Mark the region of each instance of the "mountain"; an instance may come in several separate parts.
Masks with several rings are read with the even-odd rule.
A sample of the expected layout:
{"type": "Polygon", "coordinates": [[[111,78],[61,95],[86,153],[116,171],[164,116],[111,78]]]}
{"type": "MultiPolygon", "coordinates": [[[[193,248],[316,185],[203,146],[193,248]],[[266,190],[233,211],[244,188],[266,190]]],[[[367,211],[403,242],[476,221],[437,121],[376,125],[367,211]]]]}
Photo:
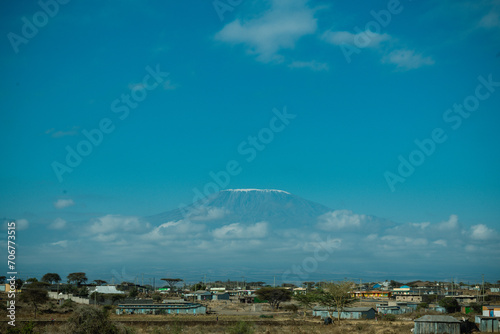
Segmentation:
{"type": "Polygon", "coordinates": [[[152,224],[157,224],[188,219],[192,221],[209,221],[213,223],[255,223],[265,221],[275,228],[289,228],[312,227],[320,216],[333,210],[327,207],[281,190],[267,189],[228,189],[212,195],[203,200],[181,209],[177,209],[145,218],[152,224]]]}

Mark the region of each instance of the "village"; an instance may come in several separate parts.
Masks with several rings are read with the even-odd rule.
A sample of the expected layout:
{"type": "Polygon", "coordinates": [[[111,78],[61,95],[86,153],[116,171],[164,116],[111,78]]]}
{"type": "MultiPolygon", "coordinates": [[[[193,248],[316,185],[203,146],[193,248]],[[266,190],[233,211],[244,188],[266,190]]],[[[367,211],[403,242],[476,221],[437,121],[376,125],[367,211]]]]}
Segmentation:
{"type": "MultiPolygon", "coordinates": [[[[194,333],[200,332],[261,333],[286,333],[291,328],[302,328],[304,333],[320,333],[336,330],[340,333],[383,333],[454,334],[478,332],[492,333],[499,332],[500,310],[500,282],[475,284],[429,281],[417,281],[402,283],[394,281],[372,282],[365,283],[349,281],[305,282],[300,286],[284,282],[279,286],[261,281],[255,282],[231,281],[200,282],[189,285],[179,278],[163,278],[159,287],[128,282],[110,284],[100,279],[87,284],[85,272],[68,274],[68,283],[62,283],[58,274],[48,273],[39,280],[32,277],[25,282],[17,281],[13,291],[11,284],[0,284],[0,294],[2,301],[8,300],[7,295],[15,293],[16,298],[18,327],[31,326],[31,331],[21,333],[59,333],[57,328],[64,328],[83,309],[104,311],[107,321],[129,327],[124,333],[194,333]]],[[[9,318],[9,309],[5,306],[1,311],[7,313],[5,319],[9,318]]],[[[11,326],[6,333],[17,333],[11,326]]],[[[6,328],[4,319],[1,329],[6,328]]]]}

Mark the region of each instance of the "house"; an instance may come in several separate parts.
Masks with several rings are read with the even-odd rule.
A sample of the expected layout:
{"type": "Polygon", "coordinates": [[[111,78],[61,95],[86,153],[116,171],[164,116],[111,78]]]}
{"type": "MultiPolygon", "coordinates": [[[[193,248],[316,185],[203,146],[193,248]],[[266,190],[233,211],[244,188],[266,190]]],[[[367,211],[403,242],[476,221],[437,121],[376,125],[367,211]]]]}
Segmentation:
{"type": "Polygon", "coordinates": [[[408,306],[404,303],[395,305],[392,304],[394,303],[386,304],[387,303],[383,304],[382,303],[376,305],[376,309],[379,314],[385,314],[383,315],[389,314],[400,315],[398,314],[410,313],[414,311],[414,309],[413,308],[408,306]]]}
{"type": "Polygon", "coordinates": [[[404,285],[398,288],[394,288],[393,291],[394,294],[405,294],[405,293],[410,291],[411,289],[412,288],[407,285],[404,285]]]}
{"type": "Polygon", "coordinates": [[[95,286],[95,287],[92,291],[91,289],[89,294],[91,294],[95,292],[103,294],[125,294],[125,292],[116,289],[116,286],[110,285],[112,286],[95,286]]]}
{"type": "Polygon", "coordinates": [[[294,295],[305,294],[307,293],[307,289],[302,287],[298,287],[293,289],[293,293],[294,295]]]}
{"type": "Polygon", "coordinates": [[[423,300],[423,296],[419,294],[417,294],[411,293],[413,294],[404,294],[396,295],[396,301],[403,302],[412,302],[421,303],[423,300]]]}
{"type": "Polygon", "coordinates": [[[483,316],[496,317],[500,317],[500,307],[499,305],[495,305],[493,306],[483,306],[482,310],[482,314],[483,316]]]}
{"type": "Polygon", "coordinates": [[[225,292],[220,292],[212,295],[212,300],[229,300],[230,298],[230,297],[229,293],[225,292]]]}
{"type": "Polygon", "coordinates": [[[458,295],[456,296],[452,297],[456,299],[458,303],[463,304],[468,304],[472,303],[477,302],[477,297],[473,295],[458,295]]]}
{"type": "Polygon", "coordinates": [[[206,314],[206,307],[196,303],[182,302],[177,303],[173,303],[151,304],[147,303],[135,304],[119,304],[116,310],[116,314],[120,315],[121,314],[206,314]]]}
{"type": "Polygon", "coordinates": [[[244,295],[239,297],[239,302],[242,303],[249,304],[253,304],[255,301],[256,295],[244,295]]]}
{"type": "Polygon", "coordinates": [[[475,322],[478,326],[479,330],[482,332],[500,332],[499,317],[479,316],[479,315],[475,317],[475,322]]]}
{"type": "Polygon", "coordinates": [[[350,295],[354,298],[369,298],[373,299],[380,298],[389,298],[391,297],[391,293],[390,291],[372,290],[370,291],[353,291],[350,295]]]}
{"type": "MultiPolygon", "coordinates": [[[[340,319],[374,319],[376,314],[376,310],[371,307],[352,307],[348,308],[344,308],[340,315],[340,319]]],[[[323,319],[329,316],[333,318],[338,318],[338,314],[336,310],[330,312],[328,308],[319,306],[313,308],[313,316],[319,316],[323,319]]]]}
{"type": "MultiPolygon", "coordinates": [[[[340,318],[343,319],[374,319],[376,314],[376,310],[374,308],[370,307],[351,307],[349,308],[344,308],[342,312],[340,314],[340,318]]],[[[332,315],[333,319],[338,317],[338,312],[333,310],[332,315]]]]}
{"type": "Polygon", "coordinates": [[[422,317],[414,320],[414,334],[460,334],[460,321],[450,316],[438,315],[426,315],[422,317]]]}
{"type": "Polygon", "coordinates": [[[490,288],[490,292],[493,293],[500,293],[500,288],[490,288]]]}

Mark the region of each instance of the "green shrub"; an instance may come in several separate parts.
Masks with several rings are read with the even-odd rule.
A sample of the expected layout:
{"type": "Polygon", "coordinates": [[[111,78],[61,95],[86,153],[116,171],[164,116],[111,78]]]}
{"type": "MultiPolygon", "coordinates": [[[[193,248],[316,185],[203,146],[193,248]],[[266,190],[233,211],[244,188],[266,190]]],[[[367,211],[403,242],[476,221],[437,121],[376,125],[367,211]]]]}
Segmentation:
{"type": "Polygon", "coordinates": [[[396,316],[393,314],[385,314],[387,315],[382,315],[381,320],[383,321],[387,321],[391,322],[396,320],[396,316]]]}
{"type": "Polygon", "coordinates": [[[252,334],[254,333],[254,329],[252,325],[246,322],[242,321],[240,321],[234,326],[229,329],[229,333],[234,334],[252,334]]]}

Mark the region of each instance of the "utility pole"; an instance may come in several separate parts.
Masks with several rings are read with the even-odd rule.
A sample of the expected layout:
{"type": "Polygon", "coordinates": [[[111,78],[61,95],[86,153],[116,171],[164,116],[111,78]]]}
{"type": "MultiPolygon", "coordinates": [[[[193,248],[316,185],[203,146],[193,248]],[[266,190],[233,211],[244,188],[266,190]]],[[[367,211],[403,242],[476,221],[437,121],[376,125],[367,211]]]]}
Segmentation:
{"type": "Polygon", "coordinates": [[[482,274],[482,286],[481,290],[482,290],[481,292],[482,296],[482,300],[484,303],[484,293],[485,295],[484,290],[484,274],[482,274]]]}

